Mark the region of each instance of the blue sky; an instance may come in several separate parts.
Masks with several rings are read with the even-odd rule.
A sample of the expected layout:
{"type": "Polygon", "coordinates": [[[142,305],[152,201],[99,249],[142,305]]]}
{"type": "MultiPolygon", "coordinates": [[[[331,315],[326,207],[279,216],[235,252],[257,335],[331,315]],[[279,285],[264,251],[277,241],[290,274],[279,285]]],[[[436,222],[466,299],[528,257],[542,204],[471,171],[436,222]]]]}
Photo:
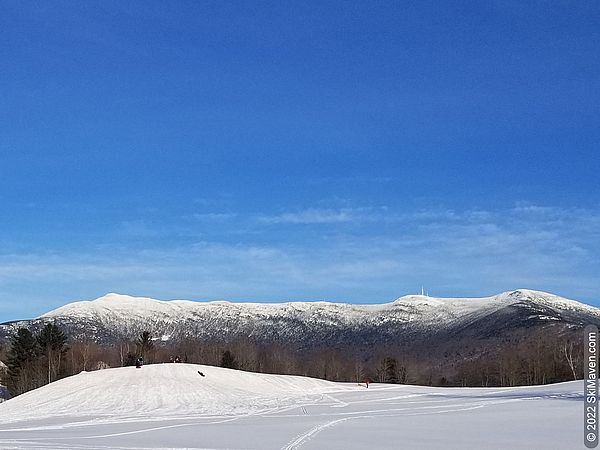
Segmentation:
{"type": "Polygon", "coordinates": [[[110,291],[163,298],[222,299],[241,301],[329,300],[367,303],[388,301],[426,286],[432,296],[481,296],[521,287],[545,290],[600,306],[600,237],[600,8],[596,2],[218,2],[4,2],[0,7],[0,321],[35,316],[69,301],[94,298],[110,291]]]}

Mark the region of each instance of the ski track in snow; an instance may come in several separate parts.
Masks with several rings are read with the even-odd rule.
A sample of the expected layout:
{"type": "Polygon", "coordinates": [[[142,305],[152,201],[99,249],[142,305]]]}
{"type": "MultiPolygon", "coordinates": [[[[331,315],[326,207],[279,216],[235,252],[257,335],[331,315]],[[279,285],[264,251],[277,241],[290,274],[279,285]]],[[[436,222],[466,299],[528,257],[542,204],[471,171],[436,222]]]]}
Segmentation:
{"type": "Polygon", "coordinates": [[[286,446],[281,449],[283,450],[293,450],[298,448],[308,441],[315,435],[323,430],[334,426],[340,423],[355,419],[370,417],[371,416],[360,416],[356,417],[338,419],[334,420],[323,423],[311,429],[307,432],[298,436],[298,437],[286,446]]]}

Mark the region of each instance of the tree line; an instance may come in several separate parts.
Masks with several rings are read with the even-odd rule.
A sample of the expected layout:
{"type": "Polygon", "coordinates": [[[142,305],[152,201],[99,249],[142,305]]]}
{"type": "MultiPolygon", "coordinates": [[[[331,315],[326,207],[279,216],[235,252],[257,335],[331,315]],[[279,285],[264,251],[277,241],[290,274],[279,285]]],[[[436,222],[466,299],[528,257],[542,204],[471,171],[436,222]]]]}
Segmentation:
{"type": "Polygon", "coordinates": [[[309,376],[333,381],[398,383],[437,386],[512,386],[541,384],[579,379],[583,376],[583,358],[582,343],[577,334],[563,335],[551,335],[533,332],[509,342],[491,342],[482,347],[466,341],[454,346],[452,350],[429,351],[416,345],[403,347],[340,349],[327,348],[313,349],[292,349],[281,344],[267,344],[244,339],[202,341],[190,338],[174,342],[154,339],[150,331],[144,331],[136,339],[125,339],[116,344],[101,346],[91,339],[70,342],[59,327],[51,323],[35,334],[25,328],[19,329],[10,341],[10,347],[0,351],[0,360],[6,361],[8,372],[3,381],[14,396],[64,377],[86,371],[134,365],[140,356],[146,364],[171,362],[176,361],[225,367],[255,372],[309,376]]]}

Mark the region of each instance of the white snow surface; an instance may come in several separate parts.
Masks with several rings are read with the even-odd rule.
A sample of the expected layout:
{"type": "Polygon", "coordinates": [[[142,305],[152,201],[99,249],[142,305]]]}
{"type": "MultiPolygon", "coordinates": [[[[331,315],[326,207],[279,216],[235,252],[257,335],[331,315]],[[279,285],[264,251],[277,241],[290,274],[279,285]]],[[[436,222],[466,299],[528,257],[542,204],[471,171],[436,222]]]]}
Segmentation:
{"type": "Polygon", "coordinates": [[[303,377],[259,374],[191,364],[159,364],[140,368],[122,368],[83,373],[51,384],[0,404],[0,449],[156,449],[179,448],[208,449],[400,449],[583,449],[583,382],[579,381],[542,386],[507,388],[438,388],[402,385],[372,384],[368,387],[351,383],[335,383],[303,377]]]}
{"type": "Polygon", "coordinates": [[[141,370],[133,367],[107,369],[93,372],[83,372],[75,376],[63,379],[37,390],[26,393],[9,402],[2,411],[3,421],[18,421],[36,418],[74,415],[81,416],[90,415],[96,420],[117,415],[121,417],[150,416],[161,414],[169,417],[207,415],[230,415],[249,414],[267,409],[291,405],[308,397],[336,388],[333,383],[315,378],[261,374],[232,370],[218,367],[173,363],[146,365],[141,370]],[[43,400],[39,399],[43,390],[43,400]]]}

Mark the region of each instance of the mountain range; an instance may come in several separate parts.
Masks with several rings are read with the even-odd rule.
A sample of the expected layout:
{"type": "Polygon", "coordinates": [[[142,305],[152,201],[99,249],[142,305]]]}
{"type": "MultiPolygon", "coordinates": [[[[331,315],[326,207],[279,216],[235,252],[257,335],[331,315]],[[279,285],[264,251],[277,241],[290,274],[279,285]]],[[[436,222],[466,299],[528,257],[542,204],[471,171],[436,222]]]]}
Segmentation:
{"type": "Polygon", "coordinates": [[[281,343],[296,350],[325,347],[331,348],[391,346],[412,343],[446,344],[450,341],[466,339],[474,340],[505,339],[516,334],[540,330],[562,333],[580,329],[587,324],[600,324],[600,309],[544,292],[521,289],[483,298],[437,298],[421,295],[408,295],[386,304],[352,304],[321,302],[257,303],[235,303],[223,301],[199,302],[181,300],[163,301],[142,297],[134,297],[112,293],[91,301],[80,301],[71,303],[30,320],[22,320],[0,324],[0,341],[7,341],[19,327],[27,327],[36,331],[49,321],[61,326],[72,339],[92,339],[102,344],[112,344],[133,339],[146,329],[161,341],[176,341],[188,338],[225,341],[241,338],[263,343],[281,343]]]}

